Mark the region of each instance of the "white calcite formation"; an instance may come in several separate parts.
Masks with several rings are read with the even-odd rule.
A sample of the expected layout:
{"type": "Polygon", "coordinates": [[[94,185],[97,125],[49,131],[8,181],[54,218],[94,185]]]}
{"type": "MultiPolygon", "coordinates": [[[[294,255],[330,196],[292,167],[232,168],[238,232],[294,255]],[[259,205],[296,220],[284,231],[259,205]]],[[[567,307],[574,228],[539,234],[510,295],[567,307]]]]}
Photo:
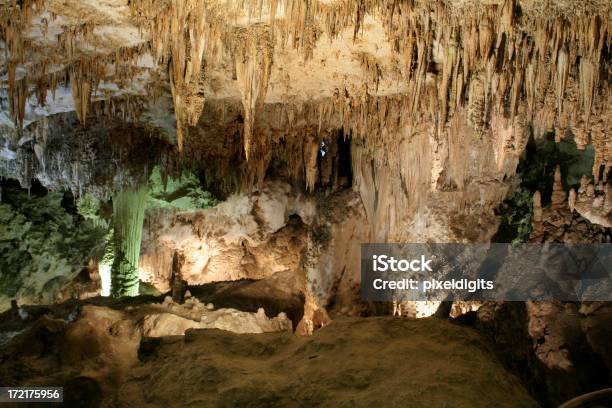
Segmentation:
{"type": "MultiPolygon", "coordinates": [[[[601,180],[595,184],[594,182],[583,176],[580,187],[577,194],[573,189],[573,204],[570,200],[570,206],[587,219],[594,223],[608,228],[612,228],[612,184],[601,180]]],[[[570,191],[570,198],[572,193],[570,191]]]]}
{"type": "Polygon", "coordinates": [[[583,176],[577,192],[572,188],[567,195],[563,189],[561,169],[557,166],[554,175],[554,182],[550,205],[543,207],[541,194],[537,190],[533,197],[532,231],[530,239],[533,242],[555,242],[584,243],[593,242],[604,243],[612,240],[609,230],[612,225],[612,206],[610,202],[610,184],[601,180],[596,185],[588,177],[583,176]]]}
{"type": "Polygon", "coordinates": [[[240,333],[258,333],[288,331],[292,331],[292,324],[285,314],[281,313],[276,317],[268,318],[263,308],[259,309],[257,313],[252,313],[231,309],[223,309],[211,310],[204,304],[194,297],[187,299],[184,304],[175,304],[171,298],[167,297],[163,303],[162,308],[158,313],[148,314],[142,319],[142,335],[149,337],[159,337],[177,335],[183,335],[187,329],[217,329],[240,333]]]}

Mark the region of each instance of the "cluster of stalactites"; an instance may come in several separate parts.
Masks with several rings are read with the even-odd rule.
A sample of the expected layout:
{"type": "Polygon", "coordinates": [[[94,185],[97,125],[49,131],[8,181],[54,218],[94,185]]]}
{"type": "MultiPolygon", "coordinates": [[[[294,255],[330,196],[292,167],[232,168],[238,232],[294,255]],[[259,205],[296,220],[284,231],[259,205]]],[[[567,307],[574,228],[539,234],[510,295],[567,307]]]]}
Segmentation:
{"type": "Polygon", "coordinates": [[[270,33],[267,27],[263,25],[257,25],[242,29],[237,29],[233,51],[237,80],[241,95],[244,117],[243,139],[246,159],[249,160],[253,139],[256,118],[263,105],[268,87],[272,64],[272,53],[270,33]]]}
{"type": "Polygon", "coordinates": [[[42,15],[46,10],[45,6],[46,2],[41,0],[26,0],[19,2],[13,1],[6,9],[0,10],[0,40],[4,42],[7,68],[7,83],[11,114],[16,125],[19,129],[23,128],[28,99],[34,95],[39,106],[45,106],[48,92],[55,98],[55,90],[63,83],[70,84],[77,116],[85,125],[93,94],[101,81],[111,81],[122,87],[129,85],[133,78],[143,70],[136,66],[136,61],[149,50],[146,43],[128,47],[121,47],[112,51],[104,50],[93,52],[83,44],[97,45],[97,39],[94,33],[95,23],[87,22],[76,25],[66,25],[61,27],[61,32],[49,39],[47,29],[51,19],[57,19],[57,14],[50,12],[39,20],[41,34],[49,41],[56,41],[56,46],[41,45],[29,37],[34,17],[42,15]]]}
{"type": "MultiPolygon", "coordinates": [[[[522,125],[532,125],[537,138],[548,131],[555,131],[559,141],[569,130],[574,134],[580,147],[585,147],[590,141],[597,151],[595,168],[612,164],[610,137],[605,130],[609,127],[612,113],[609,86],[601,81],[599,73],[606,62],[602,58],[611,41],[607,10],[594,9],[592,16],[559,16],[552,18],[517,13],[518,2],[509,0],[500,5],[481,6],[470,17],[453,15],[442,2],[395,2],[382,12],[387,33],[397,52],[402,55],[405,63],[403,73],[408,82],[408,104],[406,113],[414,120],[422,120],[424,113],[433,118],[439,133],[449,126],[453,114],[465,110],[467,118],[473,128],[485,136],[496,116],[508,117],[513,123],[518,115],[522,125]],[[431,84],[436,92],[428,89],[431,84]]],[[[525,144],[527,132],[507,138],[518,146],[525,144]]]]}
{"type": "Polygon", "coordinates": [[[157,61],[162,66],[168,66],[177,123],[177,143],[180,151],[183,147],[184,133],[188,126],[196,126],[204,105],[203,89],[205,78],[201,71],[204,63],[214,65],[223,55],[232,55],[244,110],[244,146],[247,159],[251,156],[255,124],[258,108],[264,102],[269,80],[275,46],[290,45],[303,51],[306,58],[310,57],[322,31],[330,38],[334,38],[345,28],[352,24],[356,34],[367,11],[374,8],[376,1],[355,2],[346,0],[332,4],[318,1],[276,0],[235,0],[222,2],[214,0],[169,0],[161,4],[151,0],[137,0],[130,3],[134,16],[140,27],[148,32],[157,61]],[[246,15],[247,25],[243,26],[239,20],[246,15]],[[267,15],[265,22],[261,21],[263,14],[267,15]]]}
{"type": "MultiPolygon", "coordinates": [[[[365,15],[372,15],[383,23],[390,43],[403,62],[403,75],[407,85],[406,93],[389,98],[375,97],[367,88],[361,92],[339,89],[332,99],[336,106],[323,99],[315,110],[320,117],[333,116],[337,121],[329,127],[351,130],[354,136],[364,138],[369,149],[389,145],[381,140],[397,134],[398,122],[388,117],[388,105],[400,105],[400,121],[432,120],[441,136],[455,112],[465,111],[472,127],[485,135],[493,116],[525,116],[521,120],[532,124],[537,135],[554,129],[560,138],[570,129],[581,147],[590,142],[595,146],[597,166],[609,166],[612,162],[609,135],[611,96],[600,76],[604,51],[611,41],[607,10],[598,10],[599,15],[581,16],[557,15],[553,18],[517,12],[521,2],[508,0],[499,5],[481,5],[469,13],[457,14],[446,2],[420,0],[391,2],[380,0],[303,1],[299,0],[165,0],[135,0],[130,3],[134,19],[150,38],[152,51],[160,65],[168,67],[177,123],[178,147],[182,150],[184,130],[197,124],[204,106],[204,66],[217,64],[223,56],[232,55],[243,107],[245,152],[249,158],[266,143],[264,132],[257,131],[257,118],[264,103],[276,48],[287,46],[298,48],[307,59],[323,34],[331,41],[346,29],[352,29],[356,38],[363,31],[365,15]]],[[[57,86],[56,74],[50,81],[18,80],[15,69],[20,57],[14,57],[9,74],[12,113],[21,123],[30,83],[37,82],[41,101],[47,90],[57,86]]],[[[93,74],[83,67],[97,65],[80,63],[67,71],[70,78],[75,78],[72,88],[79,117],[85,120],[91,93],[100,74],[93,74]]],[[[22,27],[2,20],[2,32],[12,56],[24,55],[24,42],[20,34],[22,27]]],[[[60,42],[67,54],[76,55],[78,38],[91,36],[92,28],[85,26],[65,31],[60,42]]],[[[384,73],[374,59],[364,54],[358,57],[370,81],[376,83],[384,73]]],[[[24,16],[41,7],[39,2],[23,2],[38,6],[22,8],[24,16]]],[[[36,69],[46,70],[43,63],[36,69]]]]}
{"type": "Polygon", "coordinates": [[[34,14],[43,8],[44,0],[26,0],[19,2],[13,0],[2,6],[0,13],[0,38],[4,43],[7,61],[7,75],[9,91],[10,112],[16,124],[21,128],[24,122],[26,101],[29,96],[27,78],[22,75],[17,75],[17,67],[27,59],[29,42],[21,35],[23,28],[29,25],[34,14]]]}
{"type": "Polygon", "coordinates": [[[158,60],[162,61],[169,56],[169,75],[177,124],[177,145],[180,152],[183,148],[183,132],[187,125],[195,126],[202,112],[204,100],[202,91],[200,98],[194,97],[199,92],[192,89],[200,87],[203,81],[202,72],[202,65],[204,52],[208,44],[208,39],[212,25],[207,24],[207,13],[203,1],[189,1],[173,0],[167,17],[170,22],[164,23],[163,19],[158,19],[156,28],[160,36],[155,45],[158,60]],[[169,55],[163,52],[165,48],[164,41],[169,45],[169,55]]]}
{"type": "Polygon", "coordinates": [[[220,36],[224,28],[220,16],[220,9],[207,0],[170,0],[162,3],[150,0],[137,0],[130,3],[134,16],[140,27],[146,31],[151,41],[153,54],[160,66],[168,66],[168,72],[171,88],[177,125],[177,147],[182,152],[185,129],[197,124],[204,107],[204,92],[205,78],[203,72],[203,62],[219,50],[220,36]]]}
{"type": "Polygon", "coordinates": [[[486,79],[485,91],[489,110],[493,104],[503,105],[510,115],[515,115],[521,99],[525,94],[530,112],[536,112],[536,103],[542,103],[546,89],[550,84],[555,88],[557,116],[562,112],[569,73],[578,64],[579,80],[584,89],[581,97],[586,122],[588,123],[598,82],[597,74],[604,45],[608,34],[607,19],[600,16],[577,18],[571,21],[561,18],[554,20],[521,21],[517,29],[516,1],[506,1],[502,7],[492,6],[484,7],[478,15],[463,18],[460,22],[451,20],[439,3],[417,8],[411,2],[400,3],[392,8],[386,25],[391,37],[397,39],[397,50],[405,56],[407,78],[415,80],[413,91],[414,99],[418,101],[428,65],[433,61],[441,66],[438,80],[440,93],[441,117],[445,119],[449,104],[460,104],[467,85],[475,73],[484,72],[486,79]],[[430,52],[433,42],[437,42],[443,51],[442,60],[432,60],[433,56],[430,52]]]}
{"type": "MultiPolygon", "coordinates": [[[[377,0],[359,1],[235,0],[221,4],[217,1],[178,0],[168,1],[161,7],[150,0],[132,2],[136,14],[143,17],[152,36],[160,60],[169,59],[173,86],[188,83],[204,61],[214,64],[225,51],[234,57],[244,111],[245,151],[248,157],[253,143],[257,105],[264,102],[270,67],[273,63],[274,49],[288,45],[299,48],[308,59],[322,34],[332,41],[344,30],[352,27],[358,37],[366,15],[373,15],[383,22],[390,42],[404,62],[403,74],[408,84],[406,113],[414,119],[422,117],[424,111],[435,118],[441,132],[450,115],[466,106],[471,125],[483,132],[495,112],[514,117],[522,104],[526,104],[525,114],[539,123],[534,126],[537,130],[556,130],[563,135],[568,128],[586,141],[591,133],[597,139],[597,126],[601,127],[601,118],[608,115],[599,76],[603,51],[610,36],[606,11],[585,17],[519,15],[517,1],[509,0],[500,5],[481,5],[468,15],[459,16],[442,1],[389,2],[377,0]],[[432,80],[436,92],[428,89],[432,80]]],[[[382,73],[376,62],[364,54],[360,62],[376,84],[382,73]]],[[[174,91],[178,123],[185,122],[184,92],[174,91]]],[[[599,162],[606,163],[612,160],[608,153],[600,153],[599,162]]]]}

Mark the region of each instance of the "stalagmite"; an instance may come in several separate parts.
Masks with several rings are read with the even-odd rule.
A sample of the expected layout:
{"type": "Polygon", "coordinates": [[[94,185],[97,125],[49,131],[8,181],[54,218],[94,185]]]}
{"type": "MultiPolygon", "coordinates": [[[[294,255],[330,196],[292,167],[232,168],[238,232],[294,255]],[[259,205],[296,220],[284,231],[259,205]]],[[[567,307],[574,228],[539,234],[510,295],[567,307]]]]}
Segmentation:
{"type": "Polygon", "coordinates": [[[593,184],[589,184],[586,189],[586,195],[588,198],[592,198],[595,197],[595,188],[593,184]]]}
{"type": "Polygon", "coordinates": [[[570,189],[568,200],[568,206],[571,212],[574,212],[576,203],[576,192],[574,188],[570,189]]]}
{"type": "Polygon", "coordinates": [[[537,242],[540,240],[543,235],[544,231],[542,223],[543,219],[543,211],[541,201],[541,193],[538,191],[536,191],[533,196],[533,201],[532,206],[533,210],[532,225],[532,230],[531,237],[532,241],[537,242]]]}
{"type": "Polygon", "coordinates": [[[144,214],[147,196],[147,188],[142,186],[135,188],[121,191],[113,196],[113,223],[114,234],[113,238],[114,248],[114,257],[111,275],[111,292],[113,296],[137,296],[139,289],[139,261],[144,214]]]}
{"type": "Polygon", "coordinates": [[[554,178],[553,190],[551,200],[553,208],[561,208],[565,207],[566,203],[566,198],[567,196],[563,188],[560,167],[557,165],[555,169],[554,178]]]}
{"type": "Polygon", "coordinates": [[[392,305],[393,310],[392,312],[392,316],[397,316],[401,317],[402,315],[402,305],[401,301],[393,300],[392,305]]]}
{"type": "Polygon", "coordinates": [[[172,262],[171,288],[172,290],[172,300],[177,303],[183,303],[185,293],[186,283],[183,278],[182,273],[182,267],[185,261],[184,254],[175,251],[173,255],[172,262]]]}
{"type": "Polygon", "coordinates": [[[541,198],[541,194],[538,190],[534,193],[533,200],[533,220],[536,222],[541,222],[542,220],[542,209],[541,198]]]}

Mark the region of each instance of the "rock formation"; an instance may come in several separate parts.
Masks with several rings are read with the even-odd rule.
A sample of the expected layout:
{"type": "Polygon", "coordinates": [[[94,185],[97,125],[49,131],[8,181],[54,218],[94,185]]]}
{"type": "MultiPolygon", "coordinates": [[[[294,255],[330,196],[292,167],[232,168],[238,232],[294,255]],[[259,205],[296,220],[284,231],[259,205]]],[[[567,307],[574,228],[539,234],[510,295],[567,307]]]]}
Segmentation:
{"type": "Polygon", "coordinates": [[[116,404],[182,407],[195,400],[224,405],[243,405],[278,406],[295,404],[317,405],[327,402],[343,404],[358,400],[366,404],[399,404],[408,400],[419,406],[435,406],[450,403],[466,406],[482,403],[510,407],[517,403],[526,407],[538,406],[516,377],[508,373],[487,347],[484,339],[473,330],[440,320],[412,321],[381,317],[368,319],[344,318],[306,338],[295,336],[285,331],[261,334],[239,334],[216,329],[188,330],[183,337],[141,337],[143,332],[134,321],[144,313],[162,318],[166,313],[152,315],[145,304],[127,313],[104,307],[84,306],[74,322],[68,324],[60,317],[42,317],[32,326],[15,336],[8,346],[0,348],[0,379],[4,383],[58,384],[64,386],[64,403],[95,405],[116,404]],[[445,382],[444,393],[421,391],[437,381],[445,382]],[[395,372],[402,378],[412,375],[412,387],[407,387],[388,372],[395,372]],[[465,389],[463,377],[474,378],[474,384],[465,389]],[[405,356],[409,364],[398,365],[397,356],[405,356]],[[482,396],[475,387],[486,387],[491,391],[482,396]],[[447,347],[457,351],[450,356],[444,356],[447,347]],[[484,367],[481,372],[473,372],[474,364],[484,367]],[[413,367],[424,368],[414,376],[413,367]],[[448,332],[455,332],[455,336],[445,339],[448,332]],[[361,358],[352,358],[359,349],[361,358]],[[386,335],[391,329],[394,337],[386,335]]]}

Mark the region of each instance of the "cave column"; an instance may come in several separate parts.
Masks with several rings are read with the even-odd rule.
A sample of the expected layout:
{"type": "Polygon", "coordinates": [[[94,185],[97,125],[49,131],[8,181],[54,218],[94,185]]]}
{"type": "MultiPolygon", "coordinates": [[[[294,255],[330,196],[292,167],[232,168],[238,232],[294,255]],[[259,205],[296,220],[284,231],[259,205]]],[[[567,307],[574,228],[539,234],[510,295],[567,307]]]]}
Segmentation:
{"type": "Polygon", "coordinates": [[[113,199],[113,225],[114,233],[113,240],[115,251],[111,274],[111,292],[114,297],[127,296],[137,296],[139,289],[139,261],[143,224],[147,195],[147,189],[144,185],[137,188],[129,189],[116,193],[113,199]]]}

